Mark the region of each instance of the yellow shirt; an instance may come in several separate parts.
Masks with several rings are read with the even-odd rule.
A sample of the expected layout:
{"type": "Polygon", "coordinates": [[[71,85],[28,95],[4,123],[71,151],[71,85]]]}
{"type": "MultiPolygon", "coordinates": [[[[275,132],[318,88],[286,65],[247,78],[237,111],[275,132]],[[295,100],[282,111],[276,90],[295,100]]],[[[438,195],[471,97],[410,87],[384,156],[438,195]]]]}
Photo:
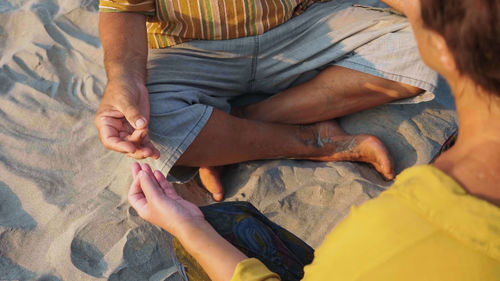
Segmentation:
{"type": "MultiPolygon", "coordinates": [[[[421,166],[406,170],[399,176],[393,186],[377,198],[367,202],[360,207],[353,207],[349,216],[331,232],[323,243],[316,251],[313,263],[305,268],[304,280],[324,280],[361,281],[367,280],[442,281],[500,281],[500,208],[470,195],[451,178],[432,166],[421,166]]],[[[269,272],[265,266],[255,259],[248,259],[238,264],[232,280],[280,280],[277,276],[269,272]]]]}
{"type": "Polygon", "coordinates": [[[100,0],[100,12],[130,12],[139,13],[149,16],[147,23],[148,43],[150,48],[164,48],[192,40],[210,40],[231,39],[261,34],[283,23],[302,12],[314,2],[325,2],[331,0],[100,0]]]}

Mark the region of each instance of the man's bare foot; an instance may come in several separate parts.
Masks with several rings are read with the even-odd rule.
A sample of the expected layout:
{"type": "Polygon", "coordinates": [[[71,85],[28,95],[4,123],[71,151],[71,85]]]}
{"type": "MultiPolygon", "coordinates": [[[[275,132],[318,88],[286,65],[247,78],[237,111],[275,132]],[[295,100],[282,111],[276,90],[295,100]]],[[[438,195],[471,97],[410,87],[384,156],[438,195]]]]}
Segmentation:
{"type": "Polygon", "coordinates": [[[220,175],[223,169],[222,165],[217,167],[199,167],[199,174],[202,185],[211,193],[214,200],[218,202],[222,201],[223,197],[223,189],[222,184],[220,180],[220,175]]]}
{"type": "Polygon", "coordinates": [[[315,132],[314,139],[307,139],[308,145],[313,145],[321,149],[320,155],[306,158],[310,160],[330,162],[343,161],[348,161],[363,162],[371,164],[386,180],[391,180],[395,177],[393,169],[393,165],[386,147],[380,139],[372,135],[350,135],[343,131],[336,121],[324,121],[311,126],[315,132]]]}

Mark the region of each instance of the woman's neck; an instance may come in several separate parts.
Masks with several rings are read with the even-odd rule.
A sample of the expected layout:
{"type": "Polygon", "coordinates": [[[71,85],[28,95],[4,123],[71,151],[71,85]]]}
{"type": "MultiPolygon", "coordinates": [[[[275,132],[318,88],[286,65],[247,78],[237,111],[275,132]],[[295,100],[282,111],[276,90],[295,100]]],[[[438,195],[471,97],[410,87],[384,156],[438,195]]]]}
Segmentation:
{"type": "Polygon", "coordinates": [[[453,178],[459,183],[471,194],[494,204],[500,207],[500,100],[499,96],[484,91],[469,79],[463,77],[459,79],[454,79],[455,83],[450,83],[455,97],[459,121],[459,135],[455,146],[437,159],[435,165],[453,178]]]}

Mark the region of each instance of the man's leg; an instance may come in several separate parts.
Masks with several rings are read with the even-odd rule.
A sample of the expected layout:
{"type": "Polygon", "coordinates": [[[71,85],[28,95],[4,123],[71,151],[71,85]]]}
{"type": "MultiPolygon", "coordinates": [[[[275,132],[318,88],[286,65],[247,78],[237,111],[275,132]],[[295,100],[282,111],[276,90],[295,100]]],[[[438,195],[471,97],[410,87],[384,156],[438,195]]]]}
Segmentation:
{"type": "MultiPolygon", "coordinates": [[[[280,96],[293,101],[285,113],[266,117],[276,122],[260,122],[245,120],[216,111],[212,115],[201,118],[203,127],[189,131],[189,138],[181,139],[178,131],[188,126],[167,127],[173,123],[170,115],[188,113],[187,110],[179,111],[160,112],[157,123],[158,142],[164,143],[162,153],[167,167],[174,164],[195,167],[205,167],[222,165],[255,159],[279,158],[284,157],[328,161],[363,161],[373,164],[385,177],[392,178],[392,169],[386,149],[375,136],[349,136],[333,122],[327,121],[305,126],[276,123],[280,121],[304,124],[326,119],[376,105],[385,102],[378,100],[360,105],[358,96],[347,106],[340,104],[333,115],[328,107],[320,112],[306,103],[306,110],[294,107],[300,92],[304,90],[299,87],[291,91],[286,91],[294,77],[311,70],[332,63],[400,81],[409,81],[414,85],[431,85],[422,81],[422,75],[408,73],[402,65],[411,64],[411,69],[415,68],[412,48],[406,48],[401,38],[393,46],[401,46],[398,50],[392,49],[386,52],[374,52],[365,44],[376,41],[385,42],[397,31],[397,38],[406,24],[403,18],[394,18],[388,14],[351,6],[346,4],[338,7],[332,0],[331,4],[317,5],[295,19],[295,24],[285,24],[266,33],[259,37],[259,60],[254,67],[233,67],[220,81],[211,76],[221,70],[207,71],[213,65],[219,67],[221,63],[208,64],[202,73],[196,75],[195,86],[203,86],[205,90],[214,88],[222,81],[240,81],[226,78],[232,74],[251,69],[248,75],[252,84],[250,88],[257,92],[268,93],[279,91],[285,92],[280,96]],[[307,116],[293,116],[298,111],[305,111],[307,116]],[[320,115],[319,119],[309,119],[312,115],[320,115]],[[310,19],[322,19],[323,24],[310,19]],[[352,28],[345,30],[347,21],[352,28]],[[327,9],[331,5],[338,10],[327,9]],[[354,66],[364,66],[360,70],[354,66]],[[210,88],[214,81],[219,81],[210,88]],[[170,138],[174,144],[169,144],[170,138]],[[276,42],[281,38],[283,42],[276,42]]],[[[390,95],[392,91],[381,91],[369,83],[361,86],[357,80],[352,80],[359,90],[358,94],[384,92],[390,95]]],[[[190,109],[201,108],[203,103],[213,107],[221,108],[203,98],[198,105],[191,99],[186,100],[190,109]]],[[[343,93],[344,85],[333,91],[325,91],[329,97],[349,96],[353,91],[343,93]]],[[[331,104],[315,98],[313,103],[331,106],[331,104]]],[[[251,46],[255,43],[238,40],[241,46],[251,46]]],[[[270,105],[271,111],[277,109],[270,100],[261,105],[270,105]]],[[[216,178],[217,188],[221,191],[220,182],[216,178]]],[[[162,73],[162,79],[172,76],[162,73]]],[[[190,125],[198,119],[192,117],[190,125]]],[[[392,89],[382,84],[382,89],[392,89]]],[[[250,110],[246,118],[252,118],[250,110]]],[[[198,116],[191,113],[182,116],[198,116]]],[[[320,91],[318,95],[323,96],[325,92],[320,91]]],[[[324,75],[329,79],[336,76],[324,75]]],[[[398,96],[405,91],[397,91],[398,96]]],[[[317,86],[312,83],[306,86],[317,86]]],[[[361,96],[368,99],[372,96],[361,96]]],[[[361,78],[357,72],[356,78],[361,78]]],[[[305,102],[311,101],[306,97],[305,102]]],[[[179,96],[182,100],[185,95],[179,96]]]]}
{"type": "MultiPolygon", "coordinates": [[[[194,141],[175,164],[189,166],[217,166],[258,159],[285,158],[293,158],[326,161],[359,161],[371,163],[377,168],[378,157],[364,153],[354,156],[353,151],[349,149],[341,149],[341,142],[349,143],[353,139],[365,139],[367,135],[351,136],[344,132],[335,122],[327,120],[372,107],[398,99],[413,96],[421,92],[418,88],[338,66],[333,66],[326,69],[313,79],[301,85],[289,89],[267,100],[237,110],[234,117],[216,109],[208,122],[194,141]],[[330,138],[323,142],[321,138],[330,138]]],[[[382,168],[378,171],[387,178],[391,178],[387,170],[382,168]]]]}
{"type": "MultiPolygon", "coordinates": [[[[393,167],[386,148],[378,138],[370,135],[349,135],[342,130],[335,121],[325,121],[310,125],[294,125],[264,122],[238,118],[215,109],[207,123],[190,146],[177,161],[176,165],[199,167],[207,167],[218,166],[258,159],[292,158],[319,161],[356,161],[369,163],[388,180],[394,178],[393,167]]],[[[218,179],[217,171],[213,169],[201,168],[202,180],[206,188],[214,194],[214,199],[218,200],[222,199],[222,187],[218,179]]]]}
{"type": "MultiPolygon", "coordinates": [[[[384,104],[398,99],[411,97],[423,92],[418,88],[339,66],[331,66],[322,71],[318,76],[303,84],[288,89],[275,96],[261,102],[233,110],[234,115],[242,118],[265,122],[269,125],[278,125],[273,123],[289,124],[296,125],[317,123],[384,104]]],[[[324,134],[328,140],[332,142],[336,152],[331,153],[326,149],[320,153],[327,153],[322,156],[305,155],[281,155],[282,158],[289,157],[325,161],[359,161],[371,163],[385,178],[390,179],[394,177],[391,164],[385,148],[381,142],[373,136],[350,136],[333,121],[308,126],[312,128],[317,127],[329,128],[329,132],[324,134]],[[356,143],[360,143],[360,139],[364,139],[364,146],[356,147],[356,143]]],[[[223,196],[220,178],[221,168],[202,165],[199,171],[201,182],[213,195],[214,199],[221,200],[223,196]]],[[[281,138],[274,138],[268,139],[266,134],[262,134],[265,138],[261,143],[266,145],[281,138]]],[[[264,158],[276,158],[280,155],[272,156],[262,148],[254,153],[262,152],[267,154],[264,158]]],[[[299,146],[293,152],[299,153],[305,148],[299,146]]],[[[272,130],[267,134],[275,134],[272,126],[264,127],[272,130]]],[[[278,153],[274,145],[269,145],[274,152],[278,153]]],[[[313,143],[311,139],[307,140],[302,139],[302,143],[308,142],[313,143]]],[[[239,121],[234,124],[239,127],[239,121]]],[[[251,130],[252,135],[257,131],[251,130]]],[[[306,127],[302,126],[302,130],[306,130],[306,127]]],[[[203,153],[202,150],[195,153],[203,153]]],[[[322,144],[317,142],[316,146],[322,144]]],[[[276,145],[280,148],[280,143],[276,145]]],[[[322,149],[317,149],[317,153],[322,149]]],[[[221,152],[225,154],[234,154],[221,152]]],[[[185,158],[181,157],[180,161],[185,158]]]]}
{"type": "Polygon", "coordinates": [[[278,123],[291,124],[309,124],[339,117],[364,110],[396,100],[414,96],[424,91],[415,87],[339,66],[330,66],[308,82],[288,89],[272,97],[261,102],[233,110],[233,114],[242,118],[278,123]]]}

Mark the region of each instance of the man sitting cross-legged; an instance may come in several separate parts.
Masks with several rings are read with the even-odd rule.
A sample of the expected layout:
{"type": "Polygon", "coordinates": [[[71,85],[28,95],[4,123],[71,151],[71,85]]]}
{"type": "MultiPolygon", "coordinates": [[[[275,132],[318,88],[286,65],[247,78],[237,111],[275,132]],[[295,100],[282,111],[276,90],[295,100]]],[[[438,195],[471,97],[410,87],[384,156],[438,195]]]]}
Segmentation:
{"type": "Polygon", "coordinates": [[[108,84],[95,120],[102,142],[106,147],[139,159],[148,157],[159,158],[163,172],[173,169],[179,174],[193,171],[182,167],[200,168],[201,180],[216,200],[222,200],[223,193],[216,167],[256,159],[289,158],[322,161],[357,161],[369,163],[386,179],[394,178],[393,167],[386,148],[377,137],[370,135],[349,135],[332,119],[434,89],[437,75],[422,63],[407,20],[385,9],[375,9],[367,6],[379,6],[380,2],[371,0],[347,1],[254,1],[225,0],[216,5],[209,1],[101,1],[100,32],[104,49],[108,84]],[[236,108],[233,102],[242,99],[259,99],[256,103],[236,108]]]}

